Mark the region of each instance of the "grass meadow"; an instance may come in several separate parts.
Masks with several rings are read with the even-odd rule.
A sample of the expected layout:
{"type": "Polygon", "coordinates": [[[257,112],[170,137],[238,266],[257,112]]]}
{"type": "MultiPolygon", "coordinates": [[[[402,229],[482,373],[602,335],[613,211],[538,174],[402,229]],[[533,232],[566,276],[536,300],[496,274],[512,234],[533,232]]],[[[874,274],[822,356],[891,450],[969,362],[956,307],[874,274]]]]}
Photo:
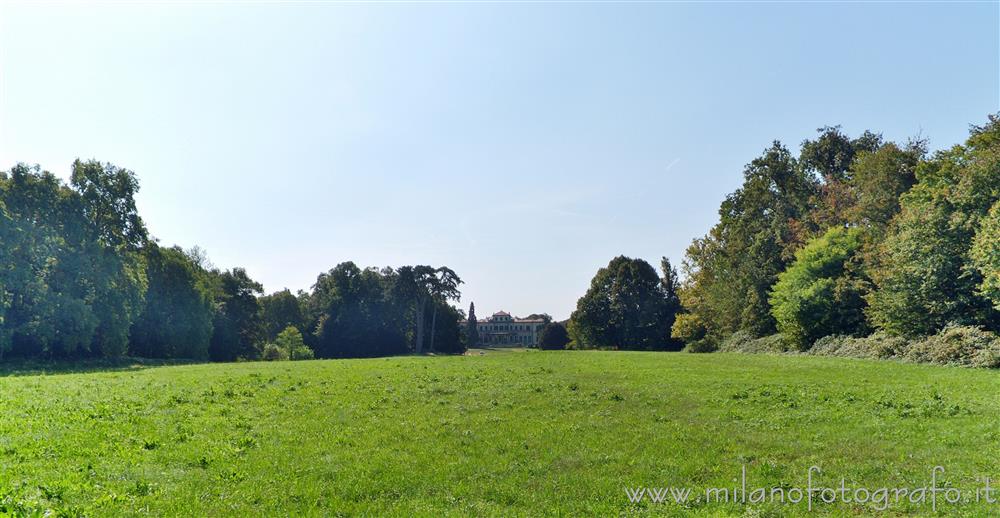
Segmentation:
{"type": "MultiPolygon", "coordinates": [[[[403,357],[382,359],[158,366],[69,373],[8,370],[0,379],[0,509],[10,514],[243,516],[362,515],[436,516],[603,515],[785,516],[806,514],[807,504],[694,502],[705,488],[739,486],[743,465],[751,487],[805,487],[809,466],[820,466],[814,485],[837,486],[842,476],[850,487],[917,487],[927,485],[933,466],[944,466],[937,485],[965,489],[965,503],[938,505],[938,516],[980,516],[1000,512],[1000,505],[969,500],[982,475],[1000,476],[1000,373],[990,371],[836,358],[759,355],[620,352],[521,352],[478,353],[456,357],[403,357]],[[625,487],[692,487],[692,502],[630,502],[625,487]]],[[[878,511],[872,504],[818,503],[812,509],[817,515],[868,515],[878,511]]],[[[930,504],[890,503],[885,515],[932,515],[930,504]]]]}

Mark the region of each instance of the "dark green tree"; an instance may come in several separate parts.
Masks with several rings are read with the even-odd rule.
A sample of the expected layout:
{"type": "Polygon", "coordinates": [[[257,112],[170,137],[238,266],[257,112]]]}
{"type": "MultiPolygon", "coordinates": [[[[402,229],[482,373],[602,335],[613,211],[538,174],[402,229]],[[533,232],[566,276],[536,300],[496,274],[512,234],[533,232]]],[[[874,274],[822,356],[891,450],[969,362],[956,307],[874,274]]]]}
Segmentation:
{"type": "Polygon", "coordinates": [[[213,325],[213,334],[210,342],[209,353],[210,358],[215,361],[233,361],[239,359],[253,359],[258,357],[264,336],[263,322],[261,316],[261,308],[257,297],[263,290],[262,285],[250,278],[244,268],[234,268],[223,272],[212,272],[212,281],[216,310],[213,325]]]}
{"type": "Polygon", "coordinates": [[[545,350],[561,350],[565,349],[570,340],[566,327],[558,322],[549,322],[543,329],[539,339],[539,348],[545,350]]]}
{"type": "Polygon", "coordinates": [[[891,220],[900,211],[900,196],[909,190],[916,182],[915,170],[923,156],[926,144],[921,141],[914,141],[902,149],[894,143],[887,143],[875,151],[866,151],[857,155],[851,167],[850,185],[854,199],[846,219],[848,224],[870,229],[869,236],[879,240],[884,234],[891,220]]]}
{"type": "Polygon", "coordinates": [[[406,305],[411,308],[412,316],[407,319],[413,323],[413,350],[419,354],[423,352],[426,341],[425,332],[427,325],[431,326],[430,350],[434,350],[434,340],[436,320],[436,309],[440,307],[436,302],[446,302],[450,300],[457,300],[460,294],[458,287],[462,282],[454,271],[446,267],[435,268],[427,265],[401,266],[395,273],[392,297],[398,304],[406,305]],[[431,314],[428,319],[428,306],[430,306],[431,314]]]}
{"type": "Polygon", "coordinates": [[[455,308],[445,301],[438,300],[433,303],[437,306],[432,313],[437,315],[436,324],[432,324],[433,333],[432,337],[433,351],[437,353],[456,354],[462,354],[467,350],[466,342],[462,340],[461,323],[463,315],[455,308]]]}
{"type": "Polygon", "coordinates": [[[859,138],[852,139],[841,131],[841,126],[836,126],[827,126],[817,129],[818,137],[814,140],[804,140],[801,146],[799,162],[806,171],[819,177],[827,183],[834,180],[845,181],[850,177],[851,166],[857,154],[864,152],[872,152],[881,147],[883,140],[881,135],[866,130],[859,138]]]}
{"type": "Polygon", "coordinates": [[[466,325],[466,331],[465,335],[467,347],[474,347],[478,345],[480,340],[478,330],[478,321],[476,316],[474,303],[470,303],[469,313],[466,325]]]}
{"type": "Polygon", "coordinates": [[[579,300],[571,318],[574,323],[577,347],[651,350],[668,347],[670,317],[660,278],[653,267],[643,260],[619,256],[597,272],[587,293],[579,300]]]}
{"type": "Polygon", "coordinates": [[[129,353],[135,356],[155,358],[172,358],[207,359],[213,330],[213,318],[214,312],[212,294],[207,278],[208,273],[203,270],[178,247],[164,248],[151,241],[144,250],[148,285],[143,310],[131,326],[129,353]]]}
{"type": "Polygon", "coordinates": [[[460,299],[460,293],[458,286],[463,282],[454,271],[446,267],[440,267],[435,270],[432,282],[428,286],[430,297],[433,303],[431,317],[431,333],[429,349],[433,353],[435,350],[436,331],[438,310],[443,307],[450,307],[447,301],[460,299]]]}
{"type": "MultiPolygon", "coordinates": [[[[677,271],[666,257],[661,257],[661,271],[662,273],[661,284],[666,307],[667,323],[666,322],[667,329],[671,329],[676,319],[678,314],[682,312],[682,307],[680,297],[680,283],[677,271]]],[[[668,336],[671,349],[679,349],[683,347],[683,342],[675,339],[671,335],[668,336]]]]}
{"type": "Polygon", "coordinates": [[[105,356],[118,356],[127,352],[128,336],[132,323],[142,309],[146,287],[145,265],[140,250],[147,240],[147,232],[137,210],[134,198],[139,188],[137,179],[131,171],[92,160],[85,162],[77,160],[72,165],[71,184],[79,194],[80,201],[88,226],[84,252],[94,292],[91,307],[99,322],[95,333],[93,349],[105,356]]]}
{"type": "Polygon", "coordinates": [[[400,317],[409,312],[410,305],[401,303],[394,299],[393,294],[405,292],[396,290],[397,273],[390,269],[381,270],[370,268],[363,270],[350,261],[339,265],[318,277],[311,296],[314,304],[320,305],[323,309],[318,321],[314,351],[319,358],[375,357],[402,354],[408,351],[405,327],[407,322],[400,317]]]}
{"type": "Polygon", "coordinates": [[[307,328],[299,298],[286,289],[261,297],[260,301],[262,310],[266,340],[271,341],[275,340],[278,334],[290,326],[298,328],[301,332],[307,328]]]}
{"type": "Polygon", "coordinates": [[[134,198],[138,185],[132,172],[93,161],[73,163],[72,187],[67,186],[51,174],[20,164],[6,174],[0,175],[0,202],[4,206],[1,233],[5,236],[0,257],[0,280],[4,293],[0,295],[4,315],[0,339],[0,355],[9,350],[16,355],[42,357],[89,355],[117,356],[125,353],[130,325],[141,309],[146,287],[145,265],[139,251],[146,238],[145,230],[135,210],[134,198]]]}
{"type": "Polygon", "coordinates": [[[16,356],[47,357],[86,354],[90,349],[98,323],[92,307],[93,290],[88,288],[90,262],[83,254],[88,227],[78,196],[53,175],[19,163],[7,173],[0,175],[0,201],[4,206],[3,226],[0,230],[4,238],[0,251],[0,285],[5,290],[2,295],[4,316],[3,330],[0,334],[0,356],[8,352],[16,356]]]}

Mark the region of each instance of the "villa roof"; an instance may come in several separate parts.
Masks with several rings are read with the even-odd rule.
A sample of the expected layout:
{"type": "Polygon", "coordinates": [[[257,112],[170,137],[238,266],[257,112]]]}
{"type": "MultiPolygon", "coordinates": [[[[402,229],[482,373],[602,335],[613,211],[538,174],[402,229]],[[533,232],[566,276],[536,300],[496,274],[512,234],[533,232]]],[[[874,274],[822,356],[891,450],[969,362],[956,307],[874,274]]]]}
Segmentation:
{"type": "MultiPolygon", "coordinates": [[[[528,319],[514,318],[510,323],[543,323],[546,321],[542,319],[528,319]]],[[[492,321],[488,319],[477,319],[477,323],[491,323],[492,321]]]]}

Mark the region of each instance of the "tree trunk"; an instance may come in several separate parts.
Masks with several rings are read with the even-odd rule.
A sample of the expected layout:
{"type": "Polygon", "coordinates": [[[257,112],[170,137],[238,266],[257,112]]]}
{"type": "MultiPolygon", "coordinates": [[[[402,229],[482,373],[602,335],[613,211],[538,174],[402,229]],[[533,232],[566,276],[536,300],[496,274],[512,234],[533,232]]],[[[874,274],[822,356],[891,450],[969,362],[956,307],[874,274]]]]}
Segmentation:
{"type": "Polygon", "coordinates": [[[423,350],[424,319],[425,309],[426,297],[421,297],[418,304],[416,328],[416,338],[415,351],[417,354],[421,354],[423,350]]]}
{"type": "Polygon", "coordinates": [[[437,304],[434,304],[432,312],[432,323],[430,337],[429,351],[433,353],[434,351],[434,346],[436,327],[436,316],[437,304]]]}

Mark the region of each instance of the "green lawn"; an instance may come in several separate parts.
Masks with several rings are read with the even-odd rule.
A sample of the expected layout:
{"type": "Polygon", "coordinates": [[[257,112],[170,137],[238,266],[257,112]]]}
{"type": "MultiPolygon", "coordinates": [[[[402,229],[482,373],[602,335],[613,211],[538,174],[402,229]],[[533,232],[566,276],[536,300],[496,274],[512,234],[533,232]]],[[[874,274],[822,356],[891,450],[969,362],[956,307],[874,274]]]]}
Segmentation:
{"type": "MultiPolygon", "coordinates": [[[[692,500],[709,487],[738,487],[742,465],[746,465],[750,487],[804,487],[809,466],[822,467],[814,485],[838,485],[842,476],[850,487],[920,487],[928,484],[933,465],[947,468],[939,484],[964,488],[970,496],[984,474],[1000,479],[1000,372],[832,358],[752,355],[604,352],[492,352],[461,357],[412,357],[364,360],[166,366],[65,374],[11,374],[0,378],[0,496],[7,511],[53,510],[83,515],[284,515],[607,515],[675,514],[755,516],[804,514],[807,506],[771,503],[629,503],[626,486],[691,486],[692,500]]],[[[939,506],[940,516],[1000,514],[1000,504],[969,503],[939,506]]],[[[819,504],[814,513],[861,516],[875,512],[872,504],[819,504]]],[[[890,503],[889,514],[930,514],[927,504],[890,503]]]]}

